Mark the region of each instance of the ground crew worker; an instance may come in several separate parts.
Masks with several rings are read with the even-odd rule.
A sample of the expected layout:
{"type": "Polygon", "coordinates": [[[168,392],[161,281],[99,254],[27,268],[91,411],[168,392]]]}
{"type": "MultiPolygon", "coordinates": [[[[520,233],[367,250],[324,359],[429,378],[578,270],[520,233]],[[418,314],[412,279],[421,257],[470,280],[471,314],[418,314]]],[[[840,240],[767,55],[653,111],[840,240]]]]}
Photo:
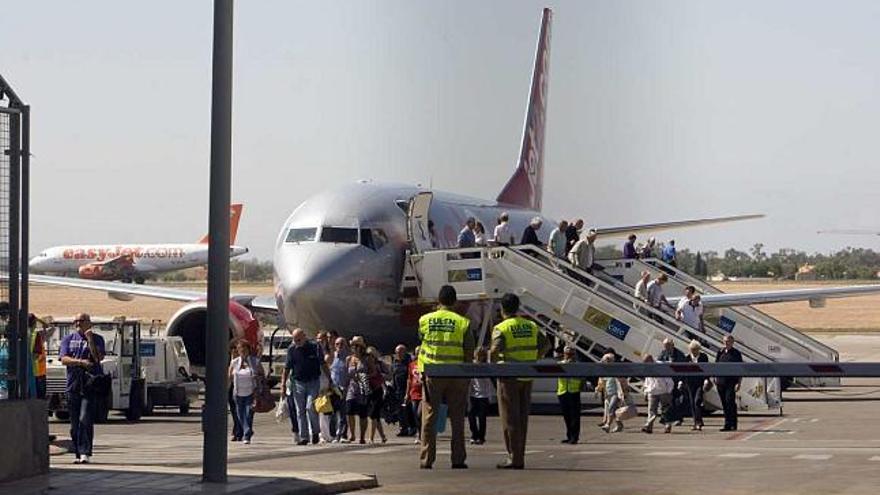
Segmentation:
{"type": "MultiPolygon", "coordinates": [[[[549,343],[533,321],[517,315],[521,301],[515,294],[507,293],[501,298],[502,315],[505,319],[493,328],[489,358],[492,363],[515,362],[534,362],[549,350],[549,343]]],[[[504,437],[508,458],[496,466],[500,469],[523,469],[532,384],[532,379],[503,378],[498,380],[498,402],[504,437]]]]}
{"type": "MultiPolygon", "coordinates": [[[[580,394],[584,381],[584,379],[560,377],[557,384],[557,397],[561,408],[566,430],[566,438],[560,443],[577,444],[579,440],[581,413],[581,398],[580,394]]],[[[578,362],[577,361],[574,347],[566,346],[563,353],[563,359],[559,362],[562,364],[578,362]]]]}
{"type": "MultiPolygon", "coordinates": [[[[468,380],[448,378],[435,378],[422,374],[424,382],[422,408],[420,467],[424,469],[431,469],[436,457],[436,425],[438,409],[444,402],[447,406],[452,430],[451,447],[451,468],[456,469],[466,469],[465,432],[465,419],[468,391],[468,380]]],[[[457,295],[453,286],[445,285],[439,290],[439,307],[436,311],[423,315],[419,321],[419,333],[421,341],[418,364],[419,371],[423,373],[425,364],[437,364],[464,363],[466,356],[472,356],[475,346],[473,336],[469,330],[469,320],[455,312],[453,308],[457,300],[457,295]]]]}

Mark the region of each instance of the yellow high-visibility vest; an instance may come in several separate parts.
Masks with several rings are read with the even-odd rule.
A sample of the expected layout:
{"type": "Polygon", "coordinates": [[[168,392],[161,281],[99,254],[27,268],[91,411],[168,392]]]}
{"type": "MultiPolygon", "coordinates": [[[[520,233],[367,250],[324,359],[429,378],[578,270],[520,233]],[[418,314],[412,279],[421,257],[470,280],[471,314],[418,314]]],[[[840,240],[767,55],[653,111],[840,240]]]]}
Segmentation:
{"type": "Polygon", "coordinates": [[[500,361],[511,362],[532,362],[538,360],[538,326],[532,321],[523,317],[517,316],[505,320],[494,327],[492,336],[494,340],[500,334],[504,340],[504,348],[502,352],[500,361]]]}
{"type": "Polygon", "coordinates": [[[418,362],[418,370],[423,373],[425,364],[450,363],[460,363],[465,362],[463,345],[466,333],[469,328],[469,319],[445,308],[423,315],[419,321],[419,334],[421,341],[418,362]]]}
{"type": "MultiPolygon", "coordinates": [[[[563,377],[558,379],[557,388],[557,395],[561,395],[569,393],[580,393],[584,380],[576,378],[565,378],[563,377]]],[[[568,363],[569,361],[564,360],[559,362],[562,364],[568,363]]]]}

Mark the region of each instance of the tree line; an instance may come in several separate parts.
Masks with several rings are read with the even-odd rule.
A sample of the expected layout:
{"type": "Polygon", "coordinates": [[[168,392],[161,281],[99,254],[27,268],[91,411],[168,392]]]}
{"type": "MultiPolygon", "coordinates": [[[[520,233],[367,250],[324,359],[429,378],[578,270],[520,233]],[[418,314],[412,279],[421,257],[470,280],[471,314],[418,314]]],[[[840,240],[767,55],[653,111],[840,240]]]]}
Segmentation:
{"type": "MultiPolygon", "coordinates": [[[[677,249],[677,266],[691,274],[705,277],[720,274],[730,277],[767,277],[781,279],[794,279],[795,275],[802,266],[811,265],[817,279],[876,279],[880,266],[880,254],[870,249],[848,247],[829,254],[816,253],[812,254],[790,248],[783,248],[773,253],[766,253],[763,243],[756,243],[745,252],[731,247],[722,253],[715,251],[705,251],[695,252],[688,249],[677,249]]],[[[612,246],[605,246],[597,250],[597,258],[606,258],[621,257],[623,252],[612,246]]],[[[659,257],[660,249],[656,253],[659,257]]]]}

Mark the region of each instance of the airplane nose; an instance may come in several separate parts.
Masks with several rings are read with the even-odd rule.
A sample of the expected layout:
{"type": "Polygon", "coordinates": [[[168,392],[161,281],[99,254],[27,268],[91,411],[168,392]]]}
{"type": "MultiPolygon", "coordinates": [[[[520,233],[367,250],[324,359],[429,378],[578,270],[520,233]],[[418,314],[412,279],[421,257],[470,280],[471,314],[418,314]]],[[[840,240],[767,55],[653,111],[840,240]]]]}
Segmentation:
{"type": "Polygon", "coordinates": [[[356,251],[356,246],[343,246],[325,245],[323,246],[298,246],[291,248],[284,247],[276,256],[276,284],[279,300],[279,306],[287,323],[312,328],[317,326],[318,322],[326,321],[327,311],[344,311],[344,308],[327,308],[331,301],[338,304],[339,296],[349,288],[353,288],[359,279],[360,266],[362,262],[356,251]]]}

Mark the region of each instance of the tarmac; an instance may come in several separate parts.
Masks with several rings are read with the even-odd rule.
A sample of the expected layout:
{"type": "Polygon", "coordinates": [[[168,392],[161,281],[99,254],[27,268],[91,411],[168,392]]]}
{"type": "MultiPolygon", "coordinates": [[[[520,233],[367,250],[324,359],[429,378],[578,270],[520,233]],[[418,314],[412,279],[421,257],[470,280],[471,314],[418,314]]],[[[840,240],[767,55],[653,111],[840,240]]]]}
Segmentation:
{"type": "MultiPolygon", "coordinates": [[[[184,418],[169,412],[129,425],[121,417],[97,427],[94,463],[84,467],[71,464],[73,456],[57,450],[49,477],[27,480],[32,485],[0,485],[0,493],[49,493],[85,485],[78,493],[166,493],[173,490],[189,493],[334,493],[359,489],[368,494],[555,493],[722,494],[767,492],[781,494],[876,494],[880,485],[880,379],[847,379],[841,389],[786,391],[783,414],[741,414],[739,432],[719,432],[722,419],[717,413],[708,417],[703,432],[691,431],[688,423],[667,435],[657,428],[652,436],[639,432],[644,416],[630,420],[622,433],[606,434],[597,427],[598,415],[583,416],[580,445],[559,444],[565,433],[560,416],[548,415],[531,417],[525,471],[497,471],[494,465],[505,456],[498,418],[490,418],[486,445],[468,445],[468,470],[450,470],[448,432],[440,437],[437,462],[432,471],[418,470],[418,447],[411,438],[397,438],[395,426],[388,425],[388,444],[294,446],[289,435],[288,423],[277,424],[271,414],[257,415],[253,444],[229,443],[230,483],[221,487],[199,483],[202,438],[197,411],[184,418]]],[[[821,339],[841,351],[841,361],[880,361],[880,335],[835,335],[821,339]]],[[[61,437],[67,437],[68,424],[52,420],[49,429],[61,437]]]]}

